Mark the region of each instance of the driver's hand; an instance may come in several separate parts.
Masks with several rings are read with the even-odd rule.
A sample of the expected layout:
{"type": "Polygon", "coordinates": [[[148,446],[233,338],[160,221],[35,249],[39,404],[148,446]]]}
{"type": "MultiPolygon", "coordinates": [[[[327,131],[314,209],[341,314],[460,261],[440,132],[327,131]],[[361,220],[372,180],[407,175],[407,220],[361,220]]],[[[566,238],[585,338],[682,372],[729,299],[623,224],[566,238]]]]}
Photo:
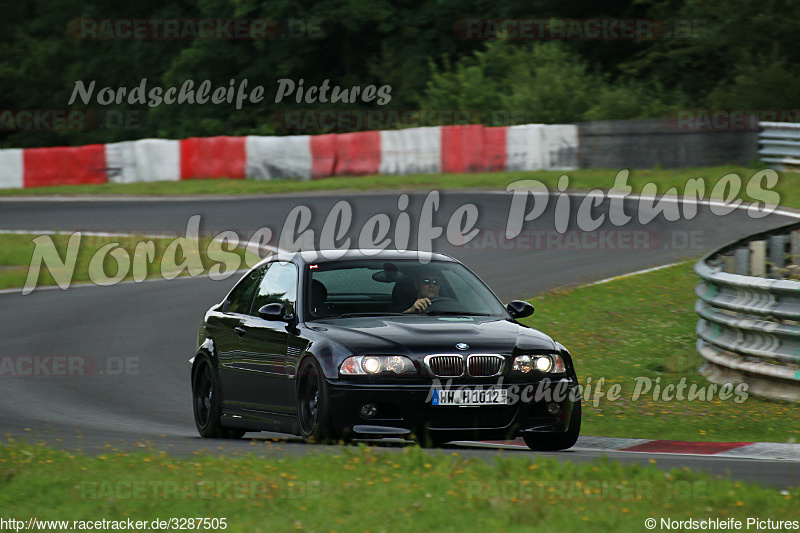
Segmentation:
{"type": "Polygon", "coordinates": [[[422,312],[426,310],[431,304],[431,300],[428,298],[422,298],[417,300],[416,300],[414,304],[408,309],[403,313],[411,313],[422,312]]]}

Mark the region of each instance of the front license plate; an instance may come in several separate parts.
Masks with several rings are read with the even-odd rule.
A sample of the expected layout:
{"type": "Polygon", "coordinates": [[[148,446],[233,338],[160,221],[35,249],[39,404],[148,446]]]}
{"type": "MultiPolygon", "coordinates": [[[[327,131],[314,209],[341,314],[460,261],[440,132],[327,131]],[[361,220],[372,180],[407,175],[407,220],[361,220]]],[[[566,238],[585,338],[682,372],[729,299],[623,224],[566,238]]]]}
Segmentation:
{"type": "Polygon", "coordinates": [[[508,401],[507,390],[503,389],[466,389],[454,389],[448,390],[434,389],[431,402],[433,406],[470,406],[493,405],[506,405],[508,401]]]}

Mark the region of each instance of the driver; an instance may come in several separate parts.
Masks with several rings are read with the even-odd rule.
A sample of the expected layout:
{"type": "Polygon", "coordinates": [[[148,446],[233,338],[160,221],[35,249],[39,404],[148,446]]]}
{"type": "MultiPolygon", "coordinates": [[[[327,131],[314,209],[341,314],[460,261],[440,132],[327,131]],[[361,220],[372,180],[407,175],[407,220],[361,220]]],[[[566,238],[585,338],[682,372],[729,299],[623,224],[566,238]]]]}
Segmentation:
{"type": "Polygon", "coordinates": [[[407,309],[402,313],[413,313],[424,312],[431,304],[431,300],[438,297],[441,284],[441,278],[437,272],[424,272],[415,279],[416,297],[416,301],[407,309]]]}

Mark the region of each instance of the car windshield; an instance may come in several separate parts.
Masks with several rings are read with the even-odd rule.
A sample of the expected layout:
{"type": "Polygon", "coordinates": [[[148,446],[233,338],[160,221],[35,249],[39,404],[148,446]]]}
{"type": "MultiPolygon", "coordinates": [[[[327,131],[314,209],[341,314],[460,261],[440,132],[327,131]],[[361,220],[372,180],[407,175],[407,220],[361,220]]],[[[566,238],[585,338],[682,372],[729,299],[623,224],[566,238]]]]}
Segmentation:
{"type": "Polygon", "coordinates": [[[484,284],[464,266],[456,262],[434,261],[425,264],[412,260],[397,260],[389,261],[373,259],[367,260],[337,261],[308,265],[306,280],[306,315],[310,320],[364,316],[410,316],[419,315],[506,316],[504,307],[484,284]],[[423,304],[414,305],[419,300],[423,300],[423,304]]]}

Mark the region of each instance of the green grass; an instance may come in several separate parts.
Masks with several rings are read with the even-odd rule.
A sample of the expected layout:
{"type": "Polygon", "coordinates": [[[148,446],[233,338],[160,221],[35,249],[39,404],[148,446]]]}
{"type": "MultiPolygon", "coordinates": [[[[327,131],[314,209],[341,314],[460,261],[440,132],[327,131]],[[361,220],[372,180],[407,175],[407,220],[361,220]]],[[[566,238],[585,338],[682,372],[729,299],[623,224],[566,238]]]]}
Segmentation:
{"type": "MultiPolygon", "coordinates": [[[[76,185],[22,189],[0,189],[0,195],[9,196],[64,195],[235,195],[314,192],[352,190],[359,191],[409,189],[504,188],[510,183],[520,180],[539,180],[551,190],[555,190],[559,177],[565,174],[569,176],[569,188],[573,190],[608,189],[612,187],[618,170],[604,169],[583,169],[568,171],[500,172],[490,173],[387,176],[339,177],[308,181],[275,180],[271,181],[215,179],[168,182],[149,182],[124,184],[76,185]]],[[[741,188],[736,196],[747,201],[752,201],[745,191],[750,178],[762,167],[721,166],[699,168],[632,170],[628,182],[634,193],[640,191],[646,183],[655,183],[660,194],[675,186],[679,195],[683,193],[688,179],[704,177],[706,198],[710,197],[714,185],[724,176],[732,173],[741,177],[741,188]]],[[[779,181],[775,189],[780,195],[780,205],[800,207],[800,184],[792,174],[779,173],[779,181]]],[[[717,191],[716,197],[721,197],[721,191],[717,191]]]]}
{"type": "MultiPolygon", "coordinates": [[[[160,278],[163,274],[174,277],[186,257],[179,247],[177,254],[170,253],[166,257],[175,258],[175,266],[164,262],[165,250],[174,237],[153,238],[134,235],[127,235],[123,237],[113,237],[81,235],[73,275],[68,269],[54,268],[52,273],[43,263],[36,286],[56,285],[55,277],[62,277],[74,283],[86,283],[95,280],[113,279],[118,273],[118,263],[111,254],[126,252],[121,263],[129,270],[120,281],[134,279],[134,273],[138,271],[135,264],[145,265],[145,279],[160,278]],[[96,268],[90,268],[91,260],[102,247],[117,242],[116,252],[107,253],[102,264],[103,274],[96,268]],[[138,242],[153,242],[152,259],[148,259],[142,251],[137,255],[136,250],[138,242]]],[[[29,234],[0,234],[0,289],[17,288],[25,284],[36,245],[33,239],[42,239],[38,246],[46,247],[48,242],[52,242],[60,260],[66,260],[70,236],[63,234],[41,236],[29,234]]],[[[211,239],[202,236],[199,241],[198,254],[192,256],[199,260],[204,274],[213,266],[220,262],[212,259],[220,255],[212,251],[212,258],[207,255],[211,239]]],[[[256,256],[239,248],[231,250],[225,244],[224,251],[235,254],[240,260],[227,256],[235,268],[246,268],[245,260],[254,265],[257,260],[256,256]]],[[[189,275],[185,269],[180,275],[189,275]]],[[[219,249],[218,243],[214,249],[219,249]]]]}
{"type": "MultiPolygon", "coordinates": [[[[492,461],[465,458],[459,454],[426,453],[415,447],[390,451],[362,447],[342,449],[337,455],[321,454],[295,458],[265,459],[253,454],[235,457],[200,454],[181,459],[159,452],[126,453],[110,448],[100,456],[88,456],[9,441],[0,447],[0,507],[4,518],[51,520],[146,520],[178,518],[225,518],[230,532],[317,531],[500,531],[644,531],[644,519],[668,517],[676,520],[717,518],[795,520],[800,490],[784,491],[724,480],[684,469],[664,472],[654,466],[622,465],[602,459],[581,465],[526,455],[502,457],[492,461]]],[[[253,442],[253,452],[264,451],[265,444],[253,442]]]]}
{"type": "Polygon", "coordinates": [[[643,376],[654,381],[659,378],[661,389],[670,384],[677,385],[683,377],[687,386],[710,387],[698,370],[703,361],[695,349],[697,316],[692,309],[696,300],[693,290],[698,280],[692,269],[693,261],[656,271],[614,280],[604,284],[550,292],[531,300],[536,308],[536,314],[527,323],[546,332],[566,346],[573,356],[581,383],[586,384],[590,377],[593,388],[601,377],[605,378],[604,393],[614,384],[621,385],[620,399],[610,402],[603,393],[596,405],[591,401],[584,401],[582,434],[596,436],[669,439],[690,441],[775,442],[797,442],[800,438],[800,412],[795,405],[766,401],[750,396],[740,404],[735,402],[736,396],[722,401],[716,393],[711,401],[664,400],[660,393],[653,398],[655,387],[633,401],[637,377],[643,376]]]}

